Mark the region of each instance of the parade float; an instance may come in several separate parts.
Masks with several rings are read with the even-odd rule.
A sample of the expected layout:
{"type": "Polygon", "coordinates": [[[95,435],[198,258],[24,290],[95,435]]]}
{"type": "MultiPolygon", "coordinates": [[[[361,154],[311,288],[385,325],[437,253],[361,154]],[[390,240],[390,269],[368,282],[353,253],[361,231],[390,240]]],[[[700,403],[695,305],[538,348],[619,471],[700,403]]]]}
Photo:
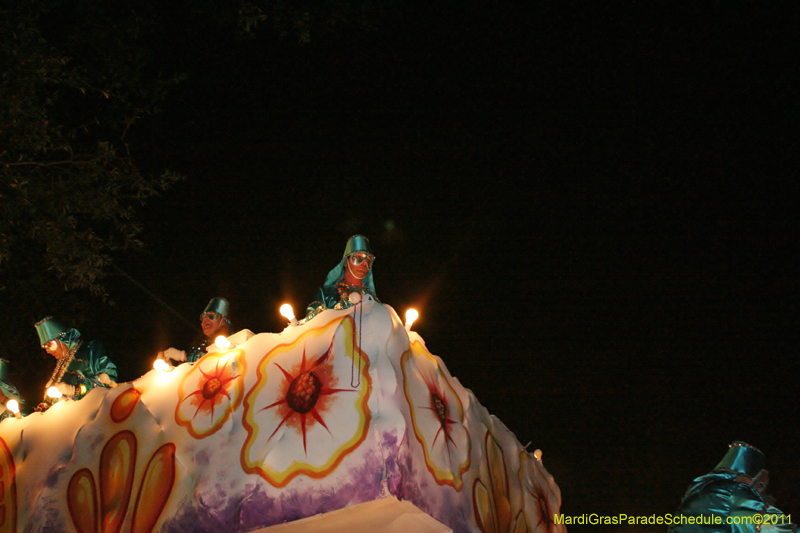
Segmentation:
{"type": "Polygon", "coordinates": [[[230,337],[230,346],[213,349],[198,362],[153,370],[138,379],[109,389],[97,388],[80,401],[57,401],[48,411],[0,422],[0,532],[67,532],[90,533],[142,532],[357,531],[551,532],[564,530],[552,521],[561,504],[560,490],[541,462],[541,451],[528,452],[510,431],[449,373],[443,361],[429,352],[423,339],[402,322],[393,308],[367,298],[347,310],[327,310],[306,322],[292,321],[281,334],[240,332],[230,337]]]}

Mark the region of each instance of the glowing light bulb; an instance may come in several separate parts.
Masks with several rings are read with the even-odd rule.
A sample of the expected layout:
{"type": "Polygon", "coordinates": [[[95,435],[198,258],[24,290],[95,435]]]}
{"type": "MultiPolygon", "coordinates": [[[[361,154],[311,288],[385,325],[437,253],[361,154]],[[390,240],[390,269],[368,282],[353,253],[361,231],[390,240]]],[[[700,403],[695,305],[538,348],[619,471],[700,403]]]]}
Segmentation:
{"type": "Polygon", "coordinates": [[[162,359],[156,359],[153,364],[153,369],[163,372],[167,372],[171,371],[173,367],[168,363],[162,359]]]}
{"type": "Polygon", "coordinates": [[[542,451],[539,449],[538,449],[533,452],[533,456],[538,460],[541,461],[542,459],[542,451]]]}
{"type": "Polygon", "coordinates": [[[409,332],[414,321],[416,321],[419,316],[419,314],[416,309],[411,308],[406,311],[405,329],[409,332]]]}
{"type": "Polygon", "coordinates": [[[46,393],[49,398],[56,399],[60,398],[63,396],[61,392],[54,386],[52,386],[48,388],[46,393]]]}
{"type": "Polygon", "coordinates": [[[21,419],[22,417],[20,412],[18,400],[12,399],[6,403],[6,407],[9,411],[13,413],[16,419],[21,419]]]}
{"type": "Polygon", "coordinates": [[[217,337],[216,337],[214,342],[217,347],[224,349],[230,348],[231,344],[227,337],[221,335],[217,337]]]}
{"type": "Polygon", "coordinates": [[[291,305],[287,303],[280,306],[279,310],[280,314],[289,320],[293,326],[297,326],[298,322],[296,318],[291,305]]]}

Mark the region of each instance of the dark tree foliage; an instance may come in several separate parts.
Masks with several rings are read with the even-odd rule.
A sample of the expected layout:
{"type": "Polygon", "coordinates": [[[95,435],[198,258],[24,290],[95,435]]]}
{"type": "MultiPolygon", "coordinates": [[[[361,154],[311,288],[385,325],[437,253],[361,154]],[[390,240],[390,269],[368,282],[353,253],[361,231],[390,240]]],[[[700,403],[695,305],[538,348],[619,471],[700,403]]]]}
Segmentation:
{"type": "MultiPolygon", "coordinates": [[[[0,205],[3,215],[0,230],[0,291],[9,291],[13,264],[34,256],[39,260],[33,263],[58,276],[66,289],[87,289],[93,294],[106,295],[100,280],[111,259],[110,253],[142,246],[136,237],[141,229],[135,218],[135,207],[172,184],[178,177],[169,173],[154,177],[140,173],[125,141],[125,133],[142,116],[155,111],[166,90],[175,80],[144,79],[149,58],[137,41],[147,38],[147,26],[135,11],[109,12],[101,2],[12,2],[0,10],[0,60],[4,66],[0,86],[0,171],[2,178],[0,205]]],[[[24,274],[28,276],[35,274],[28,268],[24,274]]]]}
{"type": "Polygon", "coordinates": [[[185,77],[180,73],[203,58],[189,59],[200,50],[209,51],[206,43],[238,40],[242,44],[256,38],[300,44],[371,30],[390,17],[389,2],[382,5],[371,0],[311,2],[244,0],[196,0],[165,3],[128,0],[0,0],[0,300],[3,306],[0,324],[6,350],[0,357],[12,360],[12,374],[42,375],[33,322],[53,313],[72,325],[88,330],[111,299],[105,278],[115,269],[114,259],[143,248],[139,207],[182,178],[171,172],[148,173],[153,164],[132,140],[138,126],[171,102],[166,98],[185,77]]]}
{"type": "Polygon", "coordinates": [[[46,313],[69,311],[70,318],[77,318],[93,297],[108,297],[102,281],[115,254],[141,248],[136,210],[148,199],[170,187],[180,177],[168,171],[158,176],[142,174],[126,140],[126,134],[142,118],[157,111],[169,88],[178,81],[176,77],[161,78],[149,68],[153,58],[145,45],[152,27],[150,14],[137,11],[122,3],[87,0],[15,2],[0,2],[0,295],[4,307],[2,330],[10,356],[24,345],[36,348],[32,322],[46,313]]]}
{"type": "MultiPolygon", "coordinates": [[[[17,2],[5,0],[0,5],[0,61],[3,67],[0,88],[0,170],[2,174],[0,244],[0,291],[9,291],[8,276],[13,261],[24,261],[24,254],[35,254],[48,271],[57,275],[66,289],[86,289],[96,295],[106,295],[100,281],[113,253],[139,247],[142,243],[136,239],[141,229],[135,217],[135,207],[165,189],[179,177],[169,173],[157,177],[141,174],[125,135],[143,117],[156,111],[179,78],[174,73],[161,78],[152,64],[168,33],[163,26],[177,22],[166,9],[149,3],[92,0],[17,2]]],[[[353,2],[334,0],[323,2],[192,2],[183,7],[193,12],[193,19],[222,29],[238,27],[242,34],[251,35],[267,27],[267,32],[295,36],[300,42],[348,28],[368,29],[390,12],[369,1],[353,2]]]]}

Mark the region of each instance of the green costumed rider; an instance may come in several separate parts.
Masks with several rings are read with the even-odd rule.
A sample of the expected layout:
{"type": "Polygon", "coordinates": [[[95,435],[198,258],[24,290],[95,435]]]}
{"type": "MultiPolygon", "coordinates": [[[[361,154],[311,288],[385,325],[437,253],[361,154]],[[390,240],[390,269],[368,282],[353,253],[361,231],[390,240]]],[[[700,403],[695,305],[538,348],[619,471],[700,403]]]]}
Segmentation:
{"type": "Polygon", "coordinates": [[[761,451],[747,443],[736,441],[729,445],[727,453],[713,471],[694,480],[687,490],[667,533],[751,533],[772,531],[777,532],[797,532],[796,526],[790,522],[790,517],[774,506],[773,498],[765,493],[770,477],[765,467],[765,457],[761,451]]]}
{"type": "Polygon", "coordinates": [[[110,359],[103,344],[97,340],[84,341],[76,328],[68,328],[50,316],[35,324],[36,329],[42,348],[57,360],[56,367],[45,389],[54,387],[70,399],[78,400],[84,397],[88,392],[97,387],[108,388],[116,386],[117,374],[117,367],[110,359]]]}
{"type": "Polygon", "coordinates": [[[8,361],[4,359],[0,359],[0,421],[9,418],[19,417],[24,403],[18,390],[8,379],[8,361]]]}
{"type": "Polygon", "coordinates": [[[207,354],[206,348],[211,345],[218,336],[230,336],[232,329],[232,324],[228,317],[230,316],[230,304],[225,298],[215,297],[210,300],[200,316],[200,324],[203,335],[188,351],[179,350],[171,347],[159,353],[158,358],[165,360],[170,359],[178,363],[183,362],[195,362],[207,354]]]}
{"type": "Polygon", "coordinates": [[[311,302],[307,307],[305,320],[308,321],[325,309],[346,309],[353,306],[364,297],[369,297],[378,302],[374,285],[372,268],[375,258],[371,250],[369,240],[362,235],[354,235],[349,238],[341,261],[329,272],[323,285],[315,293],[311,302]]]}

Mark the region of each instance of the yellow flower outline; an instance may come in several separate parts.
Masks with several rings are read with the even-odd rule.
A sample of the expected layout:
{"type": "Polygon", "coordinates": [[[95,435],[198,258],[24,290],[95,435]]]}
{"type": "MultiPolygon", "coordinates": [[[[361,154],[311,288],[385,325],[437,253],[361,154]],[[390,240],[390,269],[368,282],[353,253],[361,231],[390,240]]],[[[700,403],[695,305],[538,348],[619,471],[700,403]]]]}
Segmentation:
{"type": "Polygon", "coordinates": [[[422,447],[427,468],[438,484],[452,486],[456,491],[460,491],[463,485],[462,476],[469,469],[470,463],[471,442],[468,431],[464,425],[464,411],[461,401],[434,357],[421,342],[415,340],[403,355],[401,361],[404,383],[404,393],[409,407],[414,434],[422,447]]]}
{"type": "MultiPolygon", "coordinates": [[[[343,459],[366,439],[371,418],[368,402],[372,386],[369,374],[369,357],[354,340],[355,322],[350,315],[335,318],[320,326],[308,329],[292,342],[276,346],[266,353],[256,367],[257,381],[245,396],[242,423],[248,434],[241,452],[240,461],[244,472],[258,475],[275,487],[283,487],[300,474],[317,479],[325,477],[339,465],[343,459]],[[321,376],[325,371],[332,384],[314,383],[311,388],[327,386],[332,392],[345,392],[349,390],[334,388],[339,377],[351,382],[351,372],[357,372],[359,386],[351,390],[356,394],[353,400],[340,400],[350,395],[326,395],[327,409],[346,409],[351,405],[358,415],[358,423],[343,430],[351,435],[325,458],[309,457],[305,447],[306,431],[314,431],[318,423],[334,444],[338,444],[328,426],[313,416],[298,421],[296,427],[289,427],[286,416],[273,408],[279,405],[285,409],[288,389],[302,376],[308,376],[311,366],[319,362],[326,369],[317,368],[321,376]],[[271,452],[280,438],[273,439],[282,427],[284,431],[282,437],[291,437],[294,432],[303,436],[303,445],[295,447],[280,446],[283,450],[291,449],[294,454],[288,466],[276,467],[270,464],[271,452]],[[324,339],[328,334],[331,340],[326,343],[327,353],[306,355],[308,341],[324,339]],[[292,360],[289,355],[298,351],[303,353],[303,361],[292,360]],[[336,342],[343,342],[343,350],[333,348],[336,342]],[[257,444],[263,447],[257,450],[257,444]]],[[[316,396],[313,401],[322,401],[323,396],[316,396]]],[[[353,420],[349,415],[338,420],[353,420]]],[[[311,439],[319,445],[320,439],[311,439]]]]}
{"type": "Polygon", "coordinates": [[[175,415],[176,423],[184,427],[196,440],[210,436],[219,430],[241,403],[244,393],[244,376],[247,366],[245,353],[241,348],[227,352],[208,354],[194,363],[193,367],[182,379],[178,387],[179,400],[176,406],[175,415]],[[225,404],[221,411],[216,410],[218,405],[225,404]]]}

